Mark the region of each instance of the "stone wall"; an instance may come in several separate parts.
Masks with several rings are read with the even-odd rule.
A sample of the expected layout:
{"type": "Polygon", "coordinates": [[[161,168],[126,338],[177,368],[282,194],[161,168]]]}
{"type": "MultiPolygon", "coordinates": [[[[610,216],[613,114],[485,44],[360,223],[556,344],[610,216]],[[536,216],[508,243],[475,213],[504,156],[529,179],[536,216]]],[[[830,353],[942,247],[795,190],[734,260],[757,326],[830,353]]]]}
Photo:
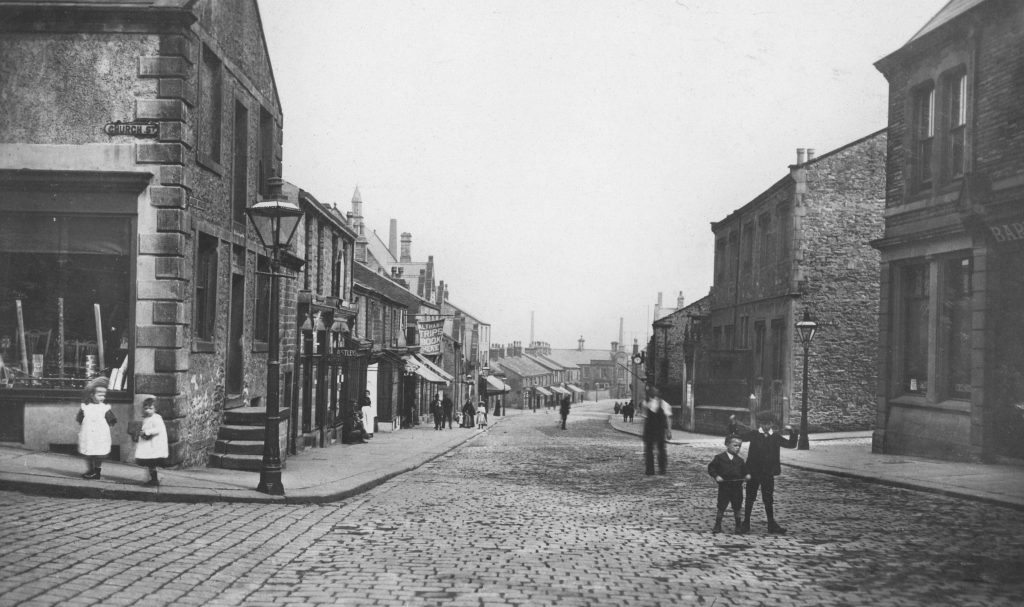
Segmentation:
{"type": "MultiPolygon", "coordinates": [[[[880,254],[869,242],[882,236],[884,220],[886,133],[879,132],[807,164],[806,188],[800,234],[801,296],[794,311],[794,320],[800,320],[807,309],[818,324],[818,331],[810,348],[808,410],[810,427],[835,431],[870,429],[874,424],[876,406],[879,279],[880,254]]],[[[793,328],[793,408],[797,407],[802,397],[802,347],[793,328]]]]}

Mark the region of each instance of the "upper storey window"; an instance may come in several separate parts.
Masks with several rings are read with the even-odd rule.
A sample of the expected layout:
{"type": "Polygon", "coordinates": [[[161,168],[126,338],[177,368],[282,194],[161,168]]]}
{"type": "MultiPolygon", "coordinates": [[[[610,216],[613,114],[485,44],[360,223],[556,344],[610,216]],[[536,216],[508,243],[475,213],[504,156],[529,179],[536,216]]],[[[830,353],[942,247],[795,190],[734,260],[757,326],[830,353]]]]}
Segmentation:
{"type": "Polygon", "coordinates": [[[965,169],[965,154],[967,111],[967,76],[960,70],[947,80],[949,93],[949,125],[946,149],[946,174],[949,179],[955,179],[963,176],[965,169]]]}
{"type": "Polygon", "coordinates": [[[930,84],[917,90],[914,95],[914,154],[911,160],[916,189],[923,189],[931,186],[933,175],[932,166],[935,129],[935,88],[930,84]]]}
{"type": "Polygon", "coordinates": [[[221,61],[209,47],[202,46],[202,59],[200,67],[199,108],[198,157],[204,165],[219,173],[221,169],[222,105],[223,86],[221,61]]]}

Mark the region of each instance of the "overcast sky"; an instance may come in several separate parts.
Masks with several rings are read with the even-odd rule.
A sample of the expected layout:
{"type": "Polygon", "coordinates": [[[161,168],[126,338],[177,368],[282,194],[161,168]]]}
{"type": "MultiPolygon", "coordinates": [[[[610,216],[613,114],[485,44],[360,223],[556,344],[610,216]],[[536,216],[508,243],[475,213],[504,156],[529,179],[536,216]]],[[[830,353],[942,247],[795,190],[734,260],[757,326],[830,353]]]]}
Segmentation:
{"type": "Polygon", "coordinates": [[[886,126],[887,84],[872,63],[903,45],[947,0],[543,0],[260,0],[261,14],[284,113],[284,177],[324,202],[348,210],[354,189],[360,187],[367,225],[387,242],[390,218],[411,235],[414,261],[433,255],[438,278],[449,285],[451,301],[492,326],[492,342],[530,341],[532,311],[535,337],[557,348],[574,347],[581,334],[589,347],[606,347],[617,338],[622,317],[626,344],[647,339],[658,291],[671,306],[681,290],[688,303],[707,294],[712,279],[713,241],[709,225],[746,203],[787,173],[799,147],[815,148],[818,156],[886,126]]]}

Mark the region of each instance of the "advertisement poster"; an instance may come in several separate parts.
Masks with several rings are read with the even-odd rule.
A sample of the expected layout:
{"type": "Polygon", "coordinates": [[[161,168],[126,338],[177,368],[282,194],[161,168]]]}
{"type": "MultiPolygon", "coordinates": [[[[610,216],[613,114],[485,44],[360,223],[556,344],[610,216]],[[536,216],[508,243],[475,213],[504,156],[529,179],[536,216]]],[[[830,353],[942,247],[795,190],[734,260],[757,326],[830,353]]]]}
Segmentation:
{"type": "Polygon", "coordinates": [[[441,354],[442,338],[444,331],[444,318],[439,320],[421,321],[417,323],[418,327],[420,350],[420,354],[433,355],[437,355],[441,354]]]}

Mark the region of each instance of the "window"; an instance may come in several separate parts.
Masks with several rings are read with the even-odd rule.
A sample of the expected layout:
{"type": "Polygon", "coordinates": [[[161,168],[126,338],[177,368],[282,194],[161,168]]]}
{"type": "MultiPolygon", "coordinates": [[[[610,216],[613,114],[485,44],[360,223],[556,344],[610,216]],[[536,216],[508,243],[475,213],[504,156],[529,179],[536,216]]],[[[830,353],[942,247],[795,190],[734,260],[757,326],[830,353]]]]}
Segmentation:
{"type": "Polygon", "coordinates": [[[719,238],[716,243],[715,268],[715,284],[721,285],[725,282],[726,252],[726,242],[725,238],[719,238]]]}
{"type": "Polygon", "coordinates": [[[914,96],[914,127],[913,134],[915,139],[914,154],[912,160],[916,188],[922,189],[930,186],[932,179],[932,153],[935,130],[935,93],[934,86],[928,85],[917,90],[914,96]]]}
{"type": "Polygon", "coordinates": [[[965,168],[965,153],[967,110],[967,78],[965,73],[960,72],[947,80],[949,88],[949,125],[948,138],[945,151],[947,160],[946,169],[946,175],[952,180],[963,176],[965,168]]]}
{"type": "Polygon", "coordinates": [[[245,224],[245,211],[248,205],[248,161],[249,157],[248,144],[248,111],[244,104],[236,101],[234,119],[234,148],[232,173],[233,181],[232,200],[233,218],[235,222],[245,224]]]}
{"type": "Polygon", "coordinates": [[[749,348],[749,316],[739,316],[738,341],[737,348],[749,348]]]}
{"type": "Polygon", "coordinates": [[[267,180],[276,174],[274,166],[276,124],[272,115],[266,109],[260,107],[259,144],[258,191],[261,197],[269,198],[269,188],[267,180]]]}
{"type": "Polygon", "coordinates": [[[740,280],[745,282],[750,280],[752,275],[753,257],[755,251],[754,246],[754,229],[753,222],[748,222],[742,227],[741,254],[742,272],[740,276],[740,280]]]}
{"type": "Polygon", "coordinates": [[[784,357],[787,331],[784,319],[778,318],[770,321],[772,357],[771,364],[771,380],[779,380],[783,379],[784,365],[784,357]]]}
{"type": "Polygon", "coordinates": [[[903,363],[902,388],[904,392],[922,394],[926,393],[928,384],[928,363],[929,279],[929,269],[927,264],[919,264],[907,267],[902,270],[903,290],[903,363]]]}
{"type": "Polygon", "coordinates": [[[261,342],[269,342],[270,327],[269,319],[270,297],[271,286],[270,268],[268,257],[263,256],[257,256],[257,272],[255,282],[256,287],[255,300],[255,316],[254,339],[261,342]]]}
{"type": "MultiPolygon", "coordinates": [[[[131,281],[133,218],[113,215],[95,216],[34,212],[30,213],[15,212],[0,214],[0,354],[4,368],[0,375],[7,383],[19,388],[36,389],[82,388],[90,378],[118,369],[129,360],[131,323],[130,312],[134,295],[131,281]]],[[[117,382],[110,389],[125,389],[128,385],[117,382]]],[[[126,377],[131,377],[132,371],[126,367],[126,377]]]]}
{"type": "Polygon", "coordinates": [[[198,238],[195,273],[195,297],[194,334],[195,338],[201,341],[213,341],[216,313],[217,280],[218,268],[218,240],[214,237],[200,232],[198,238]]]}
{"type": "Polygon", "coordinates": [[[332,252],[333,258],[332,262],[331,283],[330,294],[335,297],[342,298],[341,287],[343,252],[341,249],[342,244],[336,233],[332,235],[332,252]]]}
{"type": "Polygon", "coordinates": [[[199,106],[199,118],[200,126],[198,134],[199,159],[210,168],[220,172],[221,152],[222,96],[223,89],[221,61],[210,48],[204,45],[202,49],[202,59],[200,67],[199,106]]]}
{"type": "Polygon", "coordinates": [[[943,270],[942,327],[939,331],[939,335],[945,337],[944,351],[944,372],[946,397],[962,399],[971,399],[971,387],[971,262],[969,257],[946,260],[942,266],[943,270]]]}

